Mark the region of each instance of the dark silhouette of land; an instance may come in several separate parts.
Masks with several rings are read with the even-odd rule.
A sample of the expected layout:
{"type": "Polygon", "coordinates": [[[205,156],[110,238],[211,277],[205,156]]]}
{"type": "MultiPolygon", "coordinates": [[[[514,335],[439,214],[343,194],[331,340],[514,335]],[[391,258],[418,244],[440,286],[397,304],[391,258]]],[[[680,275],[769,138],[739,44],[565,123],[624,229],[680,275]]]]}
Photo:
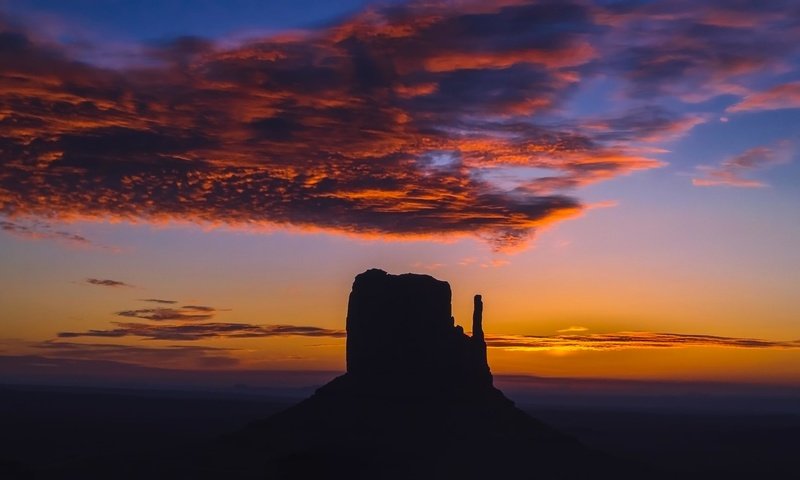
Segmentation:
{"type": "Polygon", "coordinates": [[[471,337],[452,318],[450,285],[426,275],[391,275],[376,269],[357,276],[347,306],[347,372],[316,390],[312,396],[291,406],[286,398],[258,396],[246,389],[231,393],[24,387],[0,387],[0,478],[91,479],[265,478],[270,479],[343,478],[347,479],[476,478],[585,479],[628,478],[792,478],[800,430],[800,414],[741,415],[612,409],[608,404],[587,407],[572,405],[527,407],[536,418],[523,411],[494,386],[483,337],[483,300],[476,295],[471,337]]]}
{"type": "MultiPolygon", "coordinates": [[[[208,445],[216,445],[216,437],[237,431],[256,418],[266,418],[291,406],[297,400],[224,391],[184,391],[16,385],[0,387],[0,479],[98,479],[203,478],[204,474],[196,471],[207,455],[220,455],[208,445]]],[[[594,449],[605,452],[625,461],[651,465],[672,479],[773,479],[792,478],[796,475],[800,417],[797,413],[757,412],[763,405],[755,402],[755,409],[744,412],[672,409],[637,409],[627,404],[606,403],[597,407],[556,403],[532,405],[517,403],[523,410],[594,449]]]]}

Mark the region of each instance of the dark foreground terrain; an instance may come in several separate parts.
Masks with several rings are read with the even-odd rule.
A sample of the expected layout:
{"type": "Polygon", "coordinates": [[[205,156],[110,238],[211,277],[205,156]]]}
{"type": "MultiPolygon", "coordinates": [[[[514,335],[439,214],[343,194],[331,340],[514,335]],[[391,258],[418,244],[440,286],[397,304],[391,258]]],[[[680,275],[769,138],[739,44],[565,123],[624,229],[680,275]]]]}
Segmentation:
{"type": "MultiPolygon", "coordinates": [[[[254,420],[267,417],[292,405],[294,400],[223,393],[7,386],[0,389],[0,478],[90,478],[102,471],[106,478],[142,478],[142,466],[165,465],[165,478],[193,477],[198,473],[175,459],[192,459],[192,452],[201,452],[207,444],[222,435],[240,430],[254,420]]],[[[589,447],[633,463],[649,464],[664,472],[667,478],[796,478],[797,468],[796,454],[800,449],[800,414],[684,412],[662,408],[646,410],[621,410],[607,404],[601,409],[519,404],[521,408],[545,423],[576,438],[589,447]]]]}

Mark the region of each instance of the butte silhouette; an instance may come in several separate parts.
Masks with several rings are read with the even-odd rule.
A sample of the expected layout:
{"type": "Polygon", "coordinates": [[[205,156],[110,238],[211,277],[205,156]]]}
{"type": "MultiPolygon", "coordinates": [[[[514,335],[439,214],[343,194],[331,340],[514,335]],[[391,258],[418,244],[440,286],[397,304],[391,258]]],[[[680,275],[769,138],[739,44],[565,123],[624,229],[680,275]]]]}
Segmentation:
{"type": "Polygon", "coordinates": [[[494,386],[487,359],[482,320],[483,300],[476,294],[471,337],[467,336],[451,315],[451,290],[448,283],[423,274],[391,275],[373,268],[355,277],[347,311],[347,372],[318,389],[314,395],[283,412],[253,424],[226,439],[228,451],[236,452],[234,460],[225,454],[225,474],[281,479],[333,478],[384,479],[448,479],[535,478],[618,478],[630,475],[617,461],[591,450],[522,412],[494,386]]]}

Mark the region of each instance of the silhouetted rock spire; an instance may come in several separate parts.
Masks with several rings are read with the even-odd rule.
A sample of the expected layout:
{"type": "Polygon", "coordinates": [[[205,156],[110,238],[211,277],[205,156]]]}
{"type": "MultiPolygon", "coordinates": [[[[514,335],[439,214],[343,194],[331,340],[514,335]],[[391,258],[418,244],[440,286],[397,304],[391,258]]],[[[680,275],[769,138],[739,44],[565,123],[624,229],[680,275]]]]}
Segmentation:
{"type": "Polygon", "coordinates": [[[453,393],[492,388],[492,379],[486,359],[486,348],[481,324],[482,306],[480,296],[476,296],[472,339],[464,334],[451,315],[451,290],[449,284],[427,275],[412,274],[392,275],[376,268],[357,275],[349,298],[347,320],[347,373],[357,383],[379,389],[401,390],[408,393],[420,392],[427,395],[435,393],[453,393]]]}
{"type": "Polygon", "coordinates": [[[481,295],[475,295],[474,298],[473,321],[472,330],[473,334],[472,338],[480,341],[484,341],[484,336],[482,324],[483,306],[482,299],[481,295]]]}
{"type": "Polygon", "coordinates": [[[485,365],[488,373],[488,364],[486,348],[487,348],[484,335],[482,322],[483,312],[483,304],[481,295],[474,295],[473,319],[472,334],[471,340],[478,359],[478,364],[485,365]]]}

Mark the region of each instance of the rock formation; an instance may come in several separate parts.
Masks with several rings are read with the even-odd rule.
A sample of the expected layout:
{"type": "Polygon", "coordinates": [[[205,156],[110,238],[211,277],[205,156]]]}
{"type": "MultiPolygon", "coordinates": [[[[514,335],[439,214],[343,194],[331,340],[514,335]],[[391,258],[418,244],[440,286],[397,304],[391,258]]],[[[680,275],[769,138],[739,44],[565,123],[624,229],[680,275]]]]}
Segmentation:
{"type": "Polygon", "coordinates": [[[476,296],[476,310],[473,331],[479,333],[470,339],[455,322],[451,314],[451,293],[449,284],[427,275],[406,274],[394,276],[373,268],[357,276],[349,298],[347,318],[347,375],[356,387],[386,394],[421,395],[441,395],[448,396],[470,394],[492,388],[492,379],[486,359],[486,348],[480,323],[482,305],[480,296],[476,296]]]}
{"type": "Polygon", "coordinates": [[[312,397],[229,438],[229,455],[221,456],[225,477],[292,479],[328,478],[399,479],[460,479],[514,478],[549,479],[605,478],[611,471],[616,479],[626,475],[611,459],[594,452],[522,412],[494,386],[487,361],[483,327],[483,303],[480,295],[474,296],[473,337],[466,336],[451,315],[451,292],[449,284],[426,275],[392,275],[374,268],[356,276],[349,299],[347,317],[347,372],[316,391],[312,397]]]}

